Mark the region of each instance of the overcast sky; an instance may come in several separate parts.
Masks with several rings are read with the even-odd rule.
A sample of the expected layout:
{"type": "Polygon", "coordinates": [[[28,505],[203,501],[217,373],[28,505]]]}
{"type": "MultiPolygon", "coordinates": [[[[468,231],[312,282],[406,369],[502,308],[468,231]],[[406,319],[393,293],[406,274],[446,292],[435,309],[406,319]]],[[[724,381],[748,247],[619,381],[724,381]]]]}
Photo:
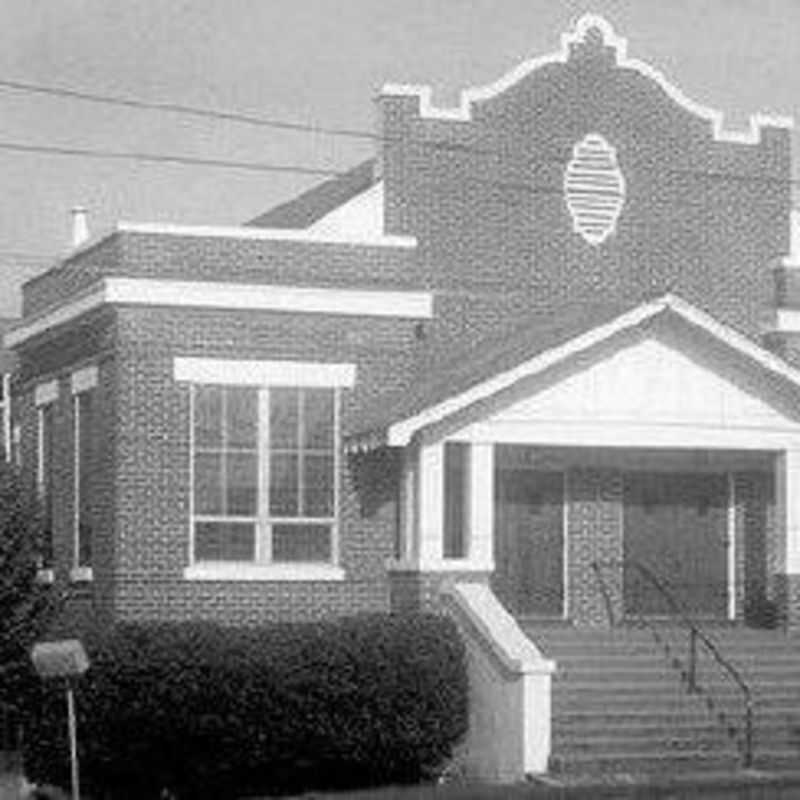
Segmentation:
{"type": "MultiPolygon", "coordinates": [[[[321,126],[370,130],[374,124],[374,93],[385,81],[432,84],[442,102],[453,101],[460,88],[492,82],[525,58],[557,50],[560,36],[582,12],[603,14],[629,42],[629,55],[650,62],[694,100],[724,110],[731,126],[744,126],[749,115],[759,110],[795,116],[800,128],[800,0],[596,0],[592,2],[527,0],[0,0],[0,79],[229,110],[321,126]]],[[[80,203],[90,209],[93,233],[109,227],[117,220],[236,225],[314,183],[307,177],[215,168],[0,151],[0,316],[18,314],[21,280],[43,269],[68,247],[70,207],[80,203]]],[[[134,110],[0,88],[0,142],[187,155],[195,157],[345,169],[371,154],[373,144],[355,139],[284,132],[169,113],[134,110]]],[[[795,154],[800,154],[800,129],[795,134],[795,154]]]]}

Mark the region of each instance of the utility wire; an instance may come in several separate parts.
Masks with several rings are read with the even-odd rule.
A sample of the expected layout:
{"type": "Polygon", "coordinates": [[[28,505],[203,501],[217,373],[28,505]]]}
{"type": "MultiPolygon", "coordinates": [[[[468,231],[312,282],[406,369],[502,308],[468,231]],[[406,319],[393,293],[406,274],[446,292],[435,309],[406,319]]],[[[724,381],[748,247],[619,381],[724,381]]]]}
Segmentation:
{"type": "Polygon", "coordinates": [[[347,172],[330,169],[292,165],[204,158],[174,154],[145,153],[108,150],[97,148],[85,148],[43,145],[34,145],[17,142],[0,141],[0,150],[31,153],[42,153],[103,159],[130,160],[148,162],[206,166],[255,171],[297,174],[320,177],[343,177],[347,172]]]}
{"type": "MultiPolygon", "coordinates": [[[[84,157],[98,159],[127,160],[154,163],[163,163],[233,169],[249,171],[304,175],[318,177],[343,177],[347,175],[347,171],[318,167],[309,167],[297,165],[205,158],[175,154],[132,152],[90,148],[28,144],[20,142],[0,141],[0,150],[19,152],[84,157]]],[[[666,173],[713,180],[733,180],[744,183],[760,183],[778,185],[800,185],[800,179],[782,178],[741,173],[715,172],[687,169],[665,169],[666,173]]],[[[467,181],[500,188],[535,193],[557,193],[562,190],[558,187],[537,187],[527,182],[472,178],[467,177],[467,181]]],[[[528,162],[528,166],[538,163],[535,159],[528,162]]]]}
{"type": "Polygon", "coordinates": [[[22,92],[36,93],[103,104],[108,104],[143,110],[165,111],[198,117],[214,119],[291,131],[371,140],[380,139],[380,135],[373,132],[343,128],[321,126],[263,117],[243,112],[211,109],[164,101],[150,101],[128,96],[106,95],[64,87],[47,86],[26,82],[0,79],[0,86],[22,92]]]}
{"type": "MultiPolygon", "coordinates": [[[[0,88],[143,110],[173,113],[309,134],[335,136],[391,143],[403,142],[439,150],[497,156],[513,156],[513,148],[488,148],[465,143],[405,136],[390,137],[370,131],[328,126],[321,126],[236,111],[206,108],[165,101],[151,101],[129,96],[109,95],[66,87],[50,86],[23,81],[0,79],[0,88]]],[[[345,174],[339,171],[283,165],[255,165],[249,162],[231,162],[213,159],[195,159],[190,157],[154,154],[133,154],[91,152],[74,148],[54,148],[46,150],[34,150],[34,146],[0,142],[0,149],[21,150],[31,148],[30,152],[51,152],[66,155],[82,155],[122,159],[132,159],[235,168],[260,171],[294,173],[325,177],[337,177],[345,174]]],[[[712,178],[795,185],[800,185],[800,179],[786,179],[719,171],[714,172],[685,168],[666,170],[672,173],[712,178]]],[[[531,163],[565,165],[570,158],[562,155],[554,155],[546,157],[542,156],[531,163]]]]}

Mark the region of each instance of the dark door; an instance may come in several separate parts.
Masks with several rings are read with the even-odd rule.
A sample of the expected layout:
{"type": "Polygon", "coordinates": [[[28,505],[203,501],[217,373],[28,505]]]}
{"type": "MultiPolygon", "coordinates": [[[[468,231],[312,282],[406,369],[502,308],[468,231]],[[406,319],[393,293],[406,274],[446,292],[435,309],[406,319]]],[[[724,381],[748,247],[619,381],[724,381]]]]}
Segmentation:
{"type": "Polygon", "coordinates": [[[493,578],[493,589],[498,597],[511,612],[524,615],[561,616],[563,609],[564,532],[563,523],[564,480],[561,472],[513,468],[498,470],[496,477],[495,506],[495,572],[493,578]]]}
{"type": "Polygon", "coordinates": [[[627,614],[667,615],[671,613],[668,602],[632,563],[638,562],[646,565],[663,581],[686,609],[695,615],[725,618],[727,614],[727,476],[723,474],[699,473],[644,473],[626,473],[624,499],[624,605],[627,614]]]}

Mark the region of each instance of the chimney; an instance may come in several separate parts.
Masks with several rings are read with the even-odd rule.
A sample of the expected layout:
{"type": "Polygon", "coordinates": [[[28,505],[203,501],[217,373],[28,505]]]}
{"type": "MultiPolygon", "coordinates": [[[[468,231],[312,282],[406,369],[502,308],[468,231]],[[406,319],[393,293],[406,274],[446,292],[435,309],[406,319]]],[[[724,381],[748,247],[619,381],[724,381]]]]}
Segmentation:
{"type": "Polygon", "coordinates": [[[87,209],[80,206],[76,206],[71,209],[72,221],[72,246],[76,248],[85,243],[89,238],[88,221],[87,223],[88,214],[87,209]]]}

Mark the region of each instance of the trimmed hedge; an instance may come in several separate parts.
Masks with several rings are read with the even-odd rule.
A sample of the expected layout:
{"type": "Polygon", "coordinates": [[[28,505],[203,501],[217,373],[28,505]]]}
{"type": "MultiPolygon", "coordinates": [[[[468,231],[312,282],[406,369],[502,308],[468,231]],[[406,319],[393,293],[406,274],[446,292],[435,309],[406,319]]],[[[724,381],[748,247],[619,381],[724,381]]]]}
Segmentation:
{"type": "MultiPolygon", "coordinates": [[[[447,760],[467,726],[467,689],[463,647],[451,621],[434,615],[369,615],[332,622],[308,624],[281,624],[255,629],[232,629],[204,623],[120,626],[100,641],[87,643],[93,665],[77,687],[82,781],[94,795],[121,798],[157,797],[165,786],[182,798],[233,798],[247,794],[298,792],[318,788],[346,788],[423,780],[447,760]]],[[[33,780],[68,785],[68,758],[63,687],[42,686],[39,707],[27,734],[26,769],[33,780]]]]}

